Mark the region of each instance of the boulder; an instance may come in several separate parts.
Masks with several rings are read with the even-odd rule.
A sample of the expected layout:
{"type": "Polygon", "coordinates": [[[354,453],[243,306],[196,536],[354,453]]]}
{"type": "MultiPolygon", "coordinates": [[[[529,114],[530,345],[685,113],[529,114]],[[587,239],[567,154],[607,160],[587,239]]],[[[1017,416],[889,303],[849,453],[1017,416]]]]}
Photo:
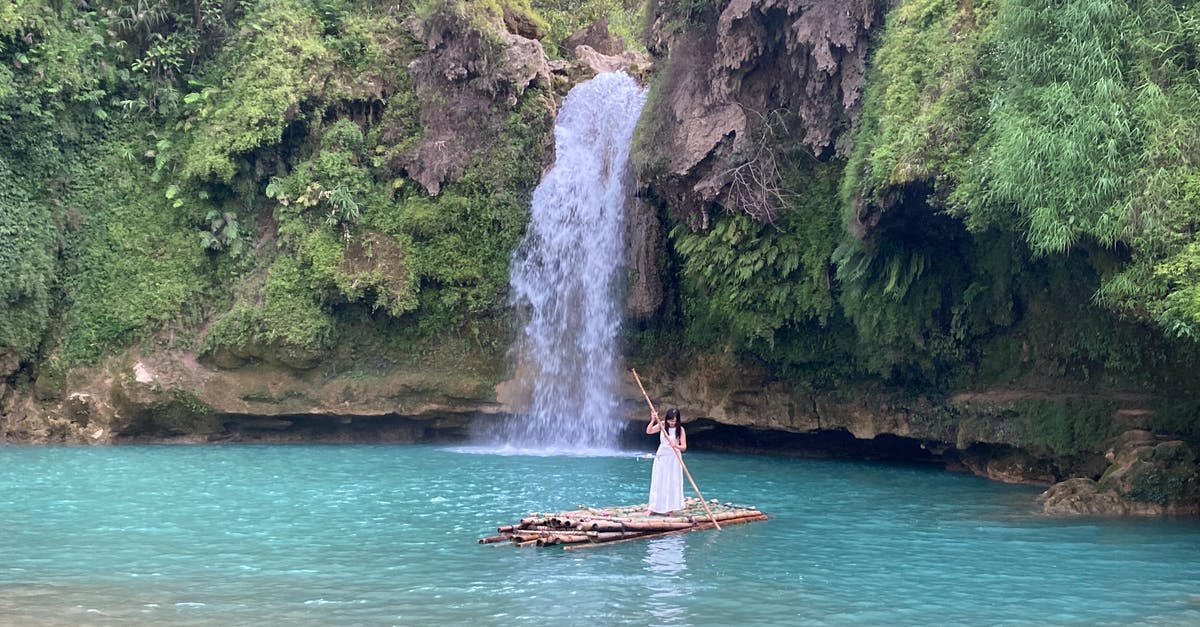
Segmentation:
{"type": "Polygon", "coordinates": [[[1142,430],[1130,430],[1119,436],[1105,456],[1111,463],[1097,482],[1087,478],[1075,478],[1054,485],[1040,497],[1045,512],[1053,514],[1138,515],[1200,515],[1200,476],[1198,476],[1195,451],[1183,441],[1166,439],[1142,430]]]}
{"type": "Polygon", "coordinates": [[[618,36],[613,34],[609,31],[607,18],[602,18],[596,22],[570,35],[564,43],[564,50],[574,51],[580,46],[585,46],[601,55],[617,56],[626,51],[625,42],[618,36]]]}
{"type": "Polygon", "coordinates": [[[1089,478],[1073,478],[1053,485],[1038,497],[1045,513],[1059,515],[1117,515],[1127,513],[1129,507],[1113,492],[1098,492],[1096,482],[1089,478]]]}
{"type": "Polygon", "coordinates": [[[571,67],[569,75],[576,82],[580,82],[601,73],[614,72],[623,70],[636,77],[643,76],[651,65],[648,55],[631,51],[624,51],[616,55],[605,55],[586,45],[580,45],[573,50],[576,61],[571,67]]]}

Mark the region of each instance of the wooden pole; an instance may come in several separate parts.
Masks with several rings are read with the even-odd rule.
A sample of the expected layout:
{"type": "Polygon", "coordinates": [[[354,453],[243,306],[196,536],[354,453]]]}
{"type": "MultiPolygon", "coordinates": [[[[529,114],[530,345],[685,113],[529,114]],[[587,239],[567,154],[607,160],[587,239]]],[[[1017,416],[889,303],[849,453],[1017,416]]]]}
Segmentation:
{"type": "MultiPolygon", "coordinates": [[[[672,448],[685,474],[709,517],[709,519],[717,530],[720,530],[720,526],[717,521],[683,461],[680,451],[673,446],[672,448]]],[[[666,430],[666,426],[657,418],[657,412],[643,385],[635,369],[630,369],[651,410],[651,416],[653,420],[659,424],[660,428],[669,441],[672,439],[666,430]]],[[[679,420],[679,429],[682,430],[682,420],[679,420]]]]}

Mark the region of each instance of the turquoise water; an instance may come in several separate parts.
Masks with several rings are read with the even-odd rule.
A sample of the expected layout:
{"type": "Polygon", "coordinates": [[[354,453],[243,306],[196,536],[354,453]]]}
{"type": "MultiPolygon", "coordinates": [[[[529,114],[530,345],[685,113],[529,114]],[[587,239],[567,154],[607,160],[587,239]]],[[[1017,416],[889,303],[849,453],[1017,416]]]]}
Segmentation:
{"type": "Polygon", "coordinates": [[[686,462],[706,497],[756,505],[774,516],[770,521],[573,551],[476,544],[478,539],[532,511],[644,502],[651,463],[635,457],[508,457],[435,446],[374,446],[235,446],[0,449],[0,625],[428,625],[432,624],[681,625],[984,625],[1011,624],[1099,625],[1200,625],[1200,525],[1193,521],[1045,519],[1033,507],[1037,490],[921,468],[689,452],[686,462]]]}

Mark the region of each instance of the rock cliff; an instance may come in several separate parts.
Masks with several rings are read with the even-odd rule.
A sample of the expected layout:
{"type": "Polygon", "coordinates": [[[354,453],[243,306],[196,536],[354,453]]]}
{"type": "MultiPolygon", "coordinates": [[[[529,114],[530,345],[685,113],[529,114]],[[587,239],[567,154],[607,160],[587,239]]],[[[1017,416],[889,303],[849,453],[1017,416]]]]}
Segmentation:
{"type": "Polygon", "coordinates": [[[762,220],[772,220],[777,209],[771,197],[762,195],[762,183],[776,177],[775,167],[761,144],[789,137],[820,155],[842,155],[848,147],[848,131],[859,117],[870,33],[882,22],[883,3],[872,1],[735,0],[726,4],[716,17],[679,33],[670,27],[676,16],[668,11],[657,15],[651,32],[652,51],[665,59],[664,79],[658,97],[662,105],[650,113],[648,134],[654,137],[655,161],[642,164],[641,177],[656,196],[679,215],[705,216],[716,206],[749,213],[762,220]]]}
{"type": "MultiPolygon", "coordinates": [[[[799,382],[714,348],[710,354],[683,365],[661,356],[638,367],[658,403],[680,407],[698,448],[864,456],[936,463],[1002,481],[1046,483],[1045,508],[1054,513],[1197,514],[1200,500],[1195,453],[1188,444],[1150,434],[1165,405],[1161,396],[1145,391],[1094,391],[1083,381],[1047,391],[1025,380],[1003,388],[917,392],[867,379],[836,389],[799,382]]],[[[167,441],[423,441],[463,439],[475,425],[519,410],[520,380],[509,369],[504,323],[485,331],[372,351],[364,343],[335,348],[328,354],[276,355],[276,347],[247,345],[198,357],[198,350],[153,341],[57,376],[28,377],[16,357],[0,352],[0,428],[4,441],[17,443],[167,441]]],[[[650,30],[650,50],[658,63],[655,102],[643,120],[642,140],[653,145],[637,168],[643,196],[629,214],[626,311],[630,320],[653,320],[670,298],[662,265],[667,231],[659,207],[699,226],[721,211],[743,212],[770,223],[780,210],[764,182],[777,176],[767,143],[802,145],[820,160],[844,157],[860,114],[869,41],[883,19],[886,3],[868,0],[733,0],[689,28],[675,28],[678,14],[659,12],[650,30]]],[[[508,11],[483,30],[450,12],[409,26],[426,51],[409,65],[421,129],[380,124],[384,141],[402,147],[386,154],[384,166],[413,179],[431,197],[462,176],[474,151],[496,141],[515,103],[531,89],[545,91],[545,108],[554,110],[553,95],[598,72],[624,69],[638,76],[650,71],[648,57],[627,50],[599,25],[566,41],[571,62],[548,60],[537,24],[508,11]]],[[[348,277],[389,272],[404,252],[372,232],[347,247],[338,269],[348,277]]],[[[622,405],[633,430],[644,420],[644,404],[630,381],[622,405]]]]}

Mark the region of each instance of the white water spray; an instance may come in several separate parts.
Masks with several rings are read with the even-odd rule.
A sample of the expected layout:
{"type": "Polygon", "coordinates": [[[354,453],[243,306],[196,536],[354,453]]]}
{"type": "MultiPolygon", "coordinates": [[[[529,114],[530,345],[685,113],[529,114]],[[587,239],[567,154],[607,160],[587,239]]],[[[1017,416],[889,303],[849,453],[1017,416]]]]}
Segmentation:
{"type": "Polygon", "coordinates": [[[631,193],[627,159],[633,131],[645,99],[645,90],[624,72],[602,74],[573,88],[565,99],[555,125],[556,162],[533,193],[530,225],[513,258],[510,275],[512,300],[524,325],[517,347],[520,374],[531,388],[529,413],[510,420],[503,438],[505,446],[523,450],[584,453],[615,450],[622,425],[617,415],[619,363],[617,344],[622,314],[620,269],[623,265],[625,208],[631,193]]]}

